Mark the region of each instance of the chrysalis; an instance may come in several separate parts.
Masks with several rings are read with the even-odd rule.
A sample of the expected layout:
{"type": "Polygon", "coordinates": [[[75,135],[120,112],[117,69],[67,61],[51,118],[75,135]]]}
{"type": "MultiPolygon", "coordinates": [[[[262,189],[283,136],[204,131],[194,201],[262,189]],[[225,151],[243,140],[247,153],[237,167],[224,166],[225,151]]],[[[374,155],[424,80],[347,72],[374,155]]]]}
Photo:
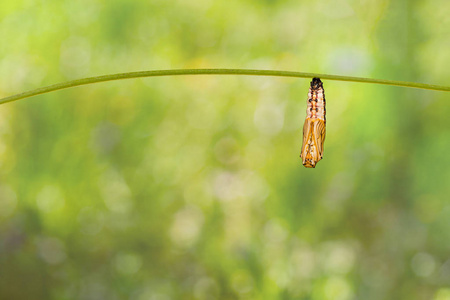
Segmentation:
{"type": "Polygon", "coordinates": [[[313,78],[310,87],[308,95],[307,114],[303,129],[303,143],[300,156],[302,160],[303,165],[308,168],[315,168],[317,162],[323,158],[323,146],[325,138],[325,128],[326,120],[325,116],[326,112],[325,105],[325,99],[323,85],[319,78],[313,78]]]}

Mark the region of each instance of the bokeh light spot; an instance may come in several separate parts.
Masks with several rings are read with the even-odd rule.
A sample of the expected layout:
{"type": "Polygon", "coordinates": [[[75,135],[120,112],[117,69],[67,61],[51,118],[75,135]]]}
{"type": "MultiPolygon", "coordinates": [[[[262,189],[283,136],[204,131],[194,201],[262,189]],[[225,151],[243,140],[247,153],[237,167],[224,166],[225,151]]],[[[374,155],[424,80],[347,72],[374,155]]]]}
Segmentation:
{"type": "Polygon", "coordinates": [[[434,257],[427,253],[421,252],[416,254],[413,258],[411,262],[411,265],[412,269],[417,276],[423,277],[427,277],[429,276],[435,271],[436,267],[436,262],[434,258],[434,257]]]}
{"type": "Polygon", "coordinates": [[[91,49],[89,40],[88,40],[83,37],[78,37],[72,36],[65,40],[61,45],[60,60],[60,64],[61,72],[64,73],[67,78],[77,78],[82,76],[88,73],[90,67],[91,49]]]}
{"type": "Polygon", "coordinates": [[[258,106],[254,114],[254,122],[258,130],[262,133],[266,135],[271,136],[278,134],[282,130],[284,122],[284,110],[283,106],[270,103],[263,103],[258,106]]]}
{"type": "Polygon", "coordinates": [[[99,181],[99,187],[102,193],[103,199],[108,209],[114,212],[119,213],[128,213],[133,208],[134,204],[131,198],[131,192],[129,187],[120,173],[113,169],[109,169],[102,175],[99,181]]]}
{"type": "Polygon", "coordinates": [[[94,235],[100,232],[102,229],[104,225],[104,215],[100,212],[91,207],[84,207],[79,213],[77,217],[78,223],[79,221],[81,231],[86,234],[90,235],[94,235]]]}
{"type": "Polygon", "coordinates": [[[54,185],[45,185],[39,192],[36,197],[36,203],[39,209],[43,212],[47,213],[61,209],[65,204],[65,199],[62,190],[58,186],[54,185]]]}
{"type": "Polygon", "coordinates": [[[325,271],[330,274],[345,274],[351,271],[354,264],[356,255],[353,247],[343,242],[326,242],[323,246],[321,253],[321,258],[322,266],[325,271]]]}
{"type": "Polygon", "coordinates": [[[64,245],[59,239],[55,238],[47,237],[37,239],[38,252],[40,256],[43,260],[49,264],[58,264],[62,262],[66,259],[66,254],[64,245]]]}
{"type": "Polygon", "coordinates": [[[134,274],[139,271],[142,265],[142,259],[139,255],[132,253],[121,253],[116,256],[116,257],[114,261],[114,266],[117,272],[123,275],[130,275],[134,274]]]}
{"type": "Polygon", "coordinates": [[[202,211],[197,207],[193,205],[189,205],[181,209],[175,214],[175,218],[170,231],[170,235],[173,242],[177,245],[181,247],[188,247],[192,245],[196,240],[200,232],[201,228],[203,224],[204,218],[202,211]]]}
{"type": "Polygon", "coordinates": [[[194,290],[194,294],[197,300],[198,299],[202,300],[211,299],[217,299],[219,295],[220,290],[219,287],[217,283],[214,279],[207,277],[202,277],[195,283],[194,290]]]}

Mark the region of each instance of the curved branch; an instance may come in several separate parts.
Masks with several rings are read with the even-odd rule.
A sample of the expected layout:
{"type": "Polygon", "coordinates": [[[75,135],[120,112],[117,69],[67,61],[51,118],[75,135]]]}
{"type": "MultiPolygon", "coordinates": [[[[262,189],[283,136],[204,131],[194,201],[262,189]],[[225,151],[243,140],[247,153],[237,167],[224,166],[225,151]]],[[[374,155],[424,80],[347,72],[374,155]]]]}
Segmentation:
{"type": "Polygon", "coordinates": [[[6,103],[34,96],[68,88],[73,87],[101,82],[125,79],[164,76],[187,75],[242,75],[265,76],[293,77],[302,78],[310,78],[317,77],[323,79],[342,81],[370,83],[415,88],[442,91],[450,91],[450,86],[444,86],[434,85],[419,83],[377,79],[344,76],[312,73],[297,72],[289,71],[267,70],[237,69],[175,69],[173,70],[164,70],[142,71],[105,75],[79,79],[39,88],[0,99],[0,104],[6,103]]]}

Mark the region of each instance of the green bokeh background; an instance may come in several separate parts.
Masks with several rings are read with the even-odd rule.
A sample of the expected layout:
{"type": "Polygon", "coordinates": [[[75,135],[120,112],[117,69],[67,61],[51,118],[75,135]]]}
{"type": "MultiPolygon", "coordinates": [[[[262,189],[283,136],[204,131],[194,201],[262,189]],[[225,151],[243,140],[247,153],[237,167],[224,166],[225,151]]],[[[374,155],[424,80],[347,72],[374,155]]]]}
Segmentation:
{"type": "MultiPolygon", "coordinates": [[[[184,76],[117,81],[68,89],[0,106],[0,299],[128,299],[137,300],[200,299],[425,299],[450,300],[450,98],[448,93],[359,83],[324,81],[327,104],[327,134],[324,157],[315,170],[302,167],[299,156],[309,80],[242,76],[184,76]]],[[[321,1],[229,0],[141,1],[119,0],[60,1],[4,0],[0,2],[0,97],[71,79],[118,72],[178,68],[248,68],[288,70],[401,80],[450,85],[450,3],[446,0],[331,0],[321,1]]]]}

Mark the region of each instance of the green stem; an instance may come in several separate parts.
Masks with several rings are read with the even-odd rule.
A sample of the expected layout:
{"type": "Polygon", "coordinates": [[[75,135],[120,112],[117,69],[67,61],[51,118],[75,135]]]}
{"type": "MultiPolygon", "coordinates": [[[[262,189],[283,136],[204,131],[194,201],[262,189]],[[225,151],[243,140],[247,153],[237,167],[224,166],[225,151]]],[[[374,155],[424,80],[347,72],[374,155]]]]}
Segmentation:
{"type": "Polygon", "coordinates": [[[342,81],[361,82],[397,86],[434,90],[441,91],[450,91],[450,86],[445,86],[433,85],[420,83],[386,80],[334,75],[311,73],[296,72],[290,71],[264,70],[238,69],[176,69],[172,70],[160,70],[133,72],[107,75],[79,79],[52,85],[25,92],[0,99],[0,104],[6,103],[38,95],[72,87],[101,82],[134,78],[182,75],[243,75],[266,76],[294,77],[301,78],[310,78],[317,77],[324,79],[342,81]]]}

